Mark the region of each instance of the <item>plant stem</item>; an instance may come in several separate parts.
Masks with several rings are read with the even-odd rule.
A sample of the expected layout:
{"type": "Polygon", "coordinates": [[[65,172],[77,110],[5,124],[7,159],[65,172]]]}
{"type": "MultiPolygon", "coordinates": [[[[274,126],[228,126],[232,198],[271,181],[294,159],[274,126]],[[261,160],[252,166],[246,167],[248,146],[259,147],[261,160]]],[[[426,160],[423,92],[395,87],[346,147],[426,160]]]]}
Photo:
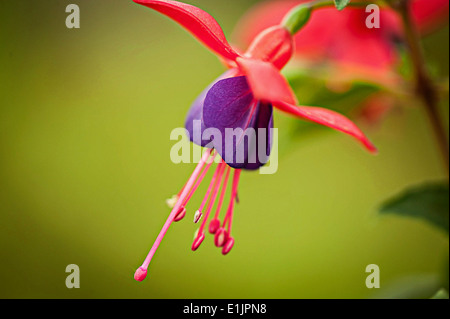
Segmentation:
{"type": "MultiPolygon", "coordinates": [[[[336,6],[334,0],[316,0],[308,2],[302,3],[292,8],[285,16],[281,24],[293,35],[300,31],[308,22],[311,16],[313,10],[332,7],[334,8],[336,6]]],[[[361,8],[365,7],[369,4],[366,2],[351,2],[347,5],[348,7],[361,8]]],[[[387,5],[383,0],[379,5],[387,5]]]]}
{"type": "MultiPolygon", "coordinates": [[[[335,7],[335,5],[334,1],[330,0],[316,0],[316,1],[308,3],[308,2],[303,4],[303,5],[307,5],[315,9],[321,8],[324,7],[335,7]]],[[[365,7],[370,3],[366,2],[351,2],[346,6],[349,7],[365,7]]]]}
{"type": "Polygon", "coordinates": [[[437,89],[431,79],[426,66],[423,51],[420,42],[420,37],[412,21],[410,11],[410,1],[406,0],[400,0],[393,5],[399,12],[402,18],[403,25],[411,59],[414,69],[416,85],[416,93],[423,103],[431,124],[444,161],[444,163],[448,176],[449,170],[449,147],[447,135],[439,110],[439,102],[437,89]]]}

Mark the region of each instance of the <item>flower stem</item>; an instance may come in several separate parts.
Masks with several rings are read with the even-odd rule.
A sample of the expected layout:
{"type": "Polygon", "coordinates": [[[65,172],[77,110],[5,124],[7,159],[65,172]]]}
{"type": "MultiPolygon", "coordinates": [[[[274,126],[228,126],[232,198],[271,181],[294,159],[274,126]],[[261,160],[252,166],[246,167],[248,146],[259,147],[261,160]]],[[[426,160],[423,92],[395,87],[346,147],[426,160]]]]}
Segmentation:
{"type": "Polygon", "coordinates": [[[410,11],[410,1],[406,0],[400,0],[393,4],[401,16],[405,33],[407,44],[408,44],[410,57],[414,68],[415,77],[416,93],[423,103],[439,147],[448,176],[449,170],[449,147],[447,135],[439,110],[439,99],[436,87],[431,79],[426,66],[423,51],[420,42],[420,37],[412,21],[410,11]]]}
{"type": "MultiPolygon", "coordinates": [[[[292,8],[285,16],[281,24],[293,35],[300,31],[308,22],[311,16],[313,10],[331,7],[335,7],[334,1],[330,0],[316,0],[314,1],[302,3],[292,8]]],[[[360,2],[352,2],[347,5],[350,7],[364,7],[368,5],[368,3],[360,2]]]]}

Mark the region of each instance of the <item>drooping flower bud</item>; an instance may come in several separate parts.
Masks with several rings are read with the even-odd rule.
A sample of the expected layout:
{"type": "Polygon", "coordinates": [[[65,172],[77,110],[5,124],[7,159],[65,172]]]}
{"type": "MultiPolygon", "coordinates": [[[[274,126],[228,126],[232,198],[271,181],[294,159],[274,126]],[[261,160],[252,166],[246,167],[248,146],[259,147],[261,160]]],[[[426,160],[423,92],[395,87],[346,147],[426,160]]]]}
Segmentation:
{"type": "Polygon", "coordinates": [[[293,38],[289,31],[284,26],[273,26],[261,32],[255,39],[250,46],[245,55],[251,58],[270,62],[279,69],[282,69],[292,57],[294,50],[294,45],[293,38]]]}
{"type": "Polygon", "coordinates": [[[290,33],[291,35],[295,35],[302,27],[304,27],[309,20],[311,16],[312,10],[311,6],[308,4],[301,4],[289,11],[284,18],[282,24],[290,33]]]}

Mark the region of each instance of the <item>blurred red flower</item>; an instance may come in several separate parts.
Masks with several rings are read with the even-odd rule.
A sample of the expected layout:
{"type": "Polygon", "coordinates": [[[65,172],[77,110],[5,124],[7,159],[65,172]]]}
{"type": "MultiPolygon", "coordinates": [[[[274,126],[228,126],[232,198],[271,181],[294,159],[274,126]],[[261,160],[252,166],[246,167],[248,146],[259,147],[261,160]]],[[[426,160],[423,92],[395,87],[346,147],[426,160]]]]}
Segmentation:
{"type": "MultiPolygon", "coordinates": [[[[375,71],[388,70],[398,61],[395,44],[402,40],[402,26],[399,15],[390,8],[380,8],[380,28],[370,29],[366,27],[366,20],[369,14],[365,12],[365,8],[348,7],[341,12],[332,7],[315,10],[308,24],[295,36],[296,51],[296,57],[311,62],[321,62],[326,61],[352,68],[355,71],[368,72],[360,69],[369,69],[375,71]]],[[[278,0],[274,1],[267,1],[257,5],[243,17],[236,31],[236,40],[245,47],[260,32],[266,28],[279,23],[280,19],[291,9],[297,5],[303,3],[311,2],[311,0],[278,0]]],[[[413,18],[419,31],[423,34],[430,32],[445,22],[448,18],[449,0],[412,0],[412,10],[413,18]]]]}
{"type": "MultiPolygon", "coordinates": [[[[366,25],[366,20],[370,13],[366,13],[366,7],[348,7],[341,11],[331,6],[314,11],[310,20],[295,36],[295,55],[292,60],[294,64],[301,63],[301,67],[327,66],[326,79],[329,88],[345,87],[354,80],[362,80],[386,87],[399,87],[401,83],[400,77],[395,71],[395,67],[400,58],[397,48],[403,41],[403,31],[401,18],[396,11],[388,7],[380,7],[380,28],[369,29],[366,25]]],[[[238,45],[246,46],[262,30],[277,23],[286,13],[299,4],[311,2],[311,0],[273,0],[261,3],[252,8],[242,19],[236,28],[235,39],[238,45]]],[[[448,21],[449,0],[411,0],[411,8],[412,18],[418,31],[423,35],[433,32],[448,21]]],[[[375,93],[362,102],[360,116],[370,124],[376,124],[396,105],[393,97],[379,93],[375,93]]],[[[374,1],[362,0],[370,4],[374,1]]]]}

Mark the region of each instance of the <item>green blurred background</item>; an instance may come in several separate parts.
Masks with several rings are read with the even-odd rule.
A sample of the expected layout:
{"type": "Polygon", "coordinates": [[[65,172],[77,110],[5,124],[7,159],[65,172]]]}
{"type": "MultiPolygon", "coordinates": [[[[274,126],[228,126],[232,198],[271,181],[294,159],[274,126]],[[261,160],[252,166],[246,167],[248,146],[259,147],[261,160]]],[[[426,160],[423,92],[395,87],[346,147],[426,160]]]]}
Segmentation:
{"type": "MultiPolygon", "coordinates": [[[[180,190],[192,170],[193,164],[173,164],[168,155],[174,142],[169,139],[171,129],[182,126],[189,104],[223,69],[217,58],[169,19],[127,0],[27,1],[0,0],[0,83],[1,87],[0,122],[0,298],[367,298],[392,295],[397,286],[419,288],[425,293],[438,287],[448,254],[448,235],[420,220],[378,215],[377,209],[383,201],[410,185],[446,178],[426,119],[421,109],[412,107],[388,119],[377,129],[363,127],[379,148],[379,155],[371,156],[345,135],[333,132],[299,135],[281,150],[278,172],[273,175],[243,174],[233,228],[236,244],[225,258],[214,245],[210,234],[196,253],[190,250],[195,226],[189,218],[172,226],[152,262],[147,279],[142,284],[133,280],[134,271],[141,263],[169,213],[164,200],[180,190]],[[65,7],[70,3],[79,4],[81,13],[81,29],[67,29],[65,7]],[[381,289],[371,289],[365,287],[367,264],[378,264],[381,271],[381,289]],[[65,267],[73,263],[80,266],[81,289],[67,289],[65,267]]],[[[197,0],[191,1],[216,17],[228,36],[242,14],[258,1],[229,0],[225,1],[197,0]]],[[[282,136],[293,121],[278,112],[274,121],[282,136]]],[[[188,210],[193,213],[202,198],[197,195],[188,210]]],[[[448,30],[444,30],[442,38],[448,53],[448,30]]]]}

